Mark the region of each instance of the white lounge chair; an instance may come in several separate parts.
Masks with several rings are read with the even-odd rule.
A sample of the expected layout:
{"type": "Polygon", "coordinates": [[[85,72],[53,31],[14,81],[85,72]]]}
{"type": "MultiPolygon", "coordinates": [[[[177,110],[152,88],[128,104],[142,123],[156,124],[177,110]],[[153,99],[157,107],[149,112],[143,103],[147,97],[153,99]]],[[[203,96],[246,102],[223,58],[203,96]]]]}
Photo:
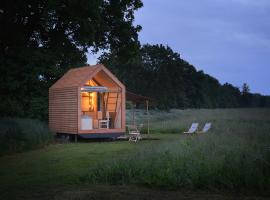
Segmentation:
{"type": "MultiPolygon", "coordinates": [[[[142,139],[140,132],[137,126],[135,125],[128,125],[127,128],[128,128],[129,136],[129,141],[132,141],[137,142],[137,141],[142,139]]],[[[140,128],[143,126],[141,123],[140,128]]]]}
{"type": "Polygon", "coordinates": [[[199,133],[204,133],[208,132],[211,128],[212,125],[209,121],[207,124],[206,122],[202,130],[200,131],[197,132],[199,133]]]}
{"type": "Polygon", "coordinates": [[[186,134],[191,134],[196,133],[196,132],[198,129],[199,123],[192,123],[191,127],[190,128],[187,132],[183,132],[186,134]]]}

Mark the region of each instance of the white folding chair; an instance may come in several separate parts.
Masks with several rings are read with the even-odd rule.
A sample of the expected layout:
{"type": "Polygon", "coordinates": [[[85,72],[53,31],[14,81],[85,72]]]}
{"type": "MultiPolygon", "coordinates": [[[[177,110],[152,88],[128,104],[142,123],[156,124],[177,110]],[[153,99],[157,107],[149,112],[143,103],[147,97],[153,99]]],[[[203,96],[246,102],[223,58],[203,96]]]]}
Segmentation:
{"type": "Polygon", "coordinates": [[[206,123],[201,131],[198,131],[198,133],[204,133],[208,132],[211,128],[212,124],[209,122],[207,123],[206,123]]]}
{"type": "Polygon", "coordinates": [[[190,134],[195,133],[198,129],[199,123],[192,123],[191,127],[190,128],[187,132],[183,132],[186,134],[190,134]]]}
{"type": "MultiPolygon", "coordinates": [[[[137,126],[135,125],[127,125],[129,137],[129,141],[132,141],[137,142],[137,141],[142,139],[140,132],[137,126]]],[[[140,128],[143,126],[141,123],[140,128]]]]}

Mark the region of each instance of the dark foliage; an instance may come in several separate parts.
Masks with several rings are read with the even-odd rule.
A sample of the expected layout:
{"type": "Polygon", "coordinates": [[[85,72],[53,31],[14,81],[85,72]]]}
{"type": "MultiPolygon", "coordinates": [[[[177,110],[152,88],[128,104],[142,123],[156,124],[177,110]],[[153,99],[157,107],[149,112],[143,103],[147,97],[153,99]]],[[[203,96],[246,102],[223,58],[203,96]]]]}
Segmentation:
{"type": "Polygon", "coordinates": [[[270,97],[257,94],[250,94],[248,84],[243,85],[242,91],[228,83],[220,84],[218,80],[206,74],[202,71],[197,71],[194,66],[193,66],[181,58],[179,54],[174,52],[170,47],[161,45],[144,45],[139,51],[136,57],[132,57],[129,61],[123,62],[120,56],[113,53],[106,53],[100,57],[100,62],[105,63],[126,85],[128,89],[142,95],[149,96],[157,100],[158,102],[158,107],[162,109],[177,108],[222,108],[245,107],[270,107],[270,97]]]}
{"type": "Polygon", "coordinates": [[[108,49],[124,57],[129,57],[131,52],[139,46],[138,38],[137,32],[142,28],[139,26],[133,26],[134,15],[134,11],[142,6],[141,0],[116,0],[112,1],[100,0],[72,0],[68,1],[64,0],[45,1],[41,0],[26,0],[28,1],[16,0],[12,1],[6,0],[2,0],[0,6],[0,89],[1,99],[0,110],[1,116],[37,117],[41,119],[47,119],[47,102],[48,88],[71,67],[77,67],[86,64],[86,54],[88,47],[95,51],[102,49],[108,49]],[[127,47],[130,51],[126,51],[127,47]]]}
{"type": "Polygon", "coordinates": [[[49,131],[48,126],[44,123],[37,120],[30,119],[10,118],[0,118],[0,155],[3,155],[9,153],[19,152],[25,150],[29,150],[49,144],[52,141],[53,137],[52,133],[49,131]]]}

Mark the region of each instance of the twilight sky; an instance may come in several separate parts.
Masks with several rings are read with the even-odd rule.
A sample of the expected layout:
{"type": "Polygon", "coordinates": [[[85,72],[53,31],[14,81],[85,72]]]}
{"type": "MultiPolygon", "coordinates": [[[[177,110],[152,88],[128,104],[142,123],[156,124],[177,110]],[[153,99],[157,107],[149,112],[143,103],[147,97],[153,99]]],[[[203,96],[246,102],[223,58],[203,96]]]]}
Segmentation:
{"type": "MultiPolygon", "coordinates": [[[[228,82],[239,87],[245,82],[250,86],[252,92],[258,92],[264,94],[270,95],[270,0],[171,0],[143,0],[144,7],[136,12],[135,24],[140,24],[143,28],[139,35],[140,44],[161,44],[168,45],[175,51],[180,53],[181,57],[197,68],[215,77],[222,83],[228,82]]],[[[96,62],[95,56],[88,55],[88,63],[92,64],[96,62]]]]}

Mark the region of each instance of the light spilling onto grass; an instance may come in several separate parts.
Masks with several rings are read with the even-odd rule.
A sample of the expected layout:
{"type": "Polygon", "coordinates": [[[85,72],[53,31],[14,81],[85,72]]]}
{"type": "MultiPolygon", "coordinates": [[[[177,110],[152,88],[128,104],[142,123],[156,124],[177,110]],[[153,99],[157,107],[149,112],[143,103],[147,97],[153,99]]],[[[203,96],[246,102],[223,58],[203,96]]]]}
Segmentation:
{"type": "Polygon", "coordinates": [[[270,125],[268,120],[254,120],[250,121],[246,119],[233,120],[224,118],[221,120],[216,120],[214,129],[210,133],[192,136],[179,136],[179,140],[173,141],[167,141],[160,145],[156,145],[145,147],[138,152],[137,151],[125,158],[100,163],[98,166],[91,168],[86,176],[81,177],[82,181],[93,183],[122,184],[136,184],[160,187],[173,188],[219,189],[252,190],[262,192],[270,191],[270,125]]]}

